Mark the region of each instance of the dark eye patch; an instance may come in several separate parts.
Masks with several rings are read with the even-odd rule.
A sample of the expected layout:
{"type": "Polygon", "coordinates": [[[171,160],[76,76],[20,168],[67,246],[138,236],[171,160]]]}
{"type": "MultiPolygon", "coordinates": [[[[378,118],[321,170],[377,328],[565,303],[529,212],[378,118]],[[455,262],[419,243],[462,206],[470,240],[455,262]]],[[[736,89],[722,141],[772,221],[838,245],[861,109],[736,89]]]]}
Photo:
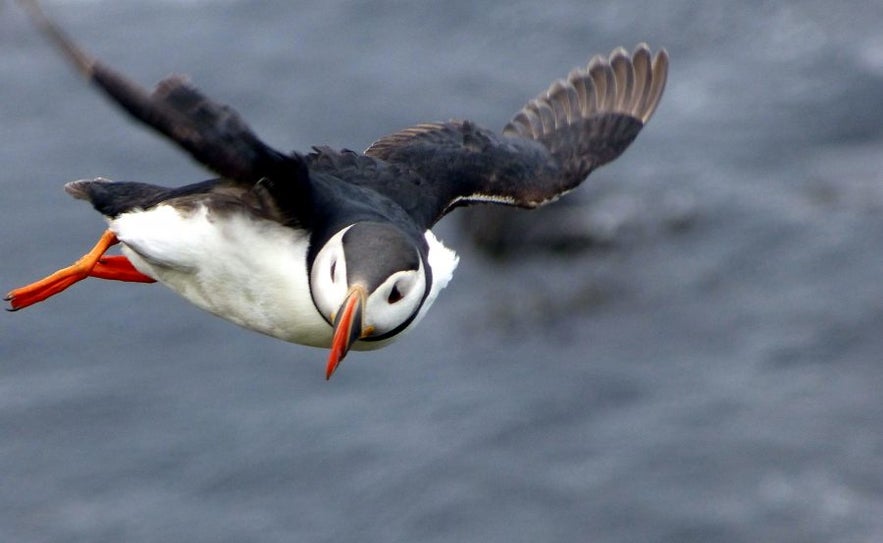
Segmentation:
{"type": "Polygon", "coordinates": [[[390,291],[388,298],[388,303],[393,304],[399,301],[403,298],[403,295],[395,284],[390,291]]]}

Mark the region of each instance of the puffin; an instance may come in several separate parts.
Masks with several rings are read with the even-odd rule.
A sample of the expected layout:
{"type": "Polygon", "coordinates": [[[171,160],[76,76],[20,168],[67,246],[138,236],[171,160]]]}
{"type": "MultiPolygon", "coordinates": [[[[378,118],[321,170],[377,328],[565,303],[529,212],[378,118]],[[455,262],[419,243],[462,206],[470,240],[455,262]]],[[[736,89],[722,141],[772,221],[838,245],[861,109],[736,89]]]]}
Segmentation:
{"type": "Polygon", "coordinates": [[[148,91],[84,51],[42,11],[36,0],[22,0],[32,21],[86,79],[135,119],[172,141],[217,177],[181,187],[100,178],[71,181],[63,188],[74,198],[88,201],[106,220],[108,226],[93,248],[73,264],[5,296],[13,312],[49,298],[87,277],[131,282],[162,283],[196,306],[243,327],[292,343],[330,349],[325,373],[328,380],[349,351],[377,349],[391,343],[420,321],[451,279],[459,258],[431,232],[436,222],[458,207],[485,203],[533,209],[553,201],[580,185],[592,171],[622,155],[654,113],[665,88],[669,61],[665,48],[653,54],[644,42],[630,52],[620,47],[575,69],[525,105],[499,133],[463,119],[418,124],[378,139],[362,153],[316,145],[310,152],[281,152],[264,143],[233,108],[210,99],[184,76],[171,75],[148,91]],[[105,254],[117,244],[122,254],[105,254]]]}

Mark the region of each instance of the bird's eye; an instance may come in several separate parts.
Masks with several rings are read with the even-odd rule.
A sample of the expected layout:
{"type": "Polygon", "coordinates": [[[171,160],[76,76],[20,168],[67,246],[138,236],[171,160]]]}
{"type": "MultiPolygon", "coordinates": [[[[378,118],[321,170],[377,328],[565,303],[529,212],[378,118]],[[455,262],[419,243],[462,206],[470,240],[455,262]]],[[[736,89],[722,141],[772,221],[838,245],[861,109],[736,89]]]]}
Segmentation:
{"type": "Polygon", "coordinates": [[[331,263],[330,272],[330,273],[332,281],[334,280],[336,273],[335,275],[336,269],[336,265],[337,261],[335,260],[331,263]]]}
{"type": "Polygon", "coordinates": [[[390,291],[388,298],[388,303],[393,304],[399,301],[403,298],[403,294],[400,291],[397,285],[394,285],[390,291]]]}

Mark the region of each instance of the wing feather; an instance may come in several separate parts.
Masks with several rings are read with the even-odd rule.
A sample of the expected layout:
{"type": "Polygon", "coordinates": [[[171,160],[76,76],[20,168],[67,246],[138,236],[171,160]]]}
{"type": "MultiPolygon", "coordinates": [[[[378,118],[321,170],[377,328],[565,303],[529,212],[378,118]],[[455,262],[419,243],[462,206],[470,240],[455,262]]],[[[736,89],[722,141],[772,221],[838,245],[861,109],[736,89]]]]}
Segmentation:
{"type": "Polygon", "coordinates": [[[640,44],[631,55],[619,47],[607,57],[595,56],[584,69],[575,69],[521,108],[499,134],[466,121],[418,124],[377,140],[361,155],[318,151],[305,158],[297,154],[285,155],[264,144],[232,108],[209,99],[180,75],[163,79],[151,93],[85,53],[43,14],[35,0],[22,0],[37,25],[84,75],[136,119],[164,135],[196,159],[237,186],[267,192],[285,216],[283,222],[310,223],[313,199],[309,168],[376,191],[406,210],[420,225],[428,227],[455,207],[483,201],[530,208],[548,203],[579,185],[594,169],[618,157],[628,147],[657,108],[667,78],[668,56],[663,49],[652,56],[646,44],[640,44]]]}
{"type": "Polygon", "coordinates": [[[261,190],[267,190],[291,221],[308,222],[311,209],[309,204],[311,187],[306,163],[301,155],[280,153],[260,140],[236,111],[226,105],[215,102],[196,89],[184,76],[174,75],[160,81],[153,92],[148,91],[86,53],[43,13],[35,0],[21,0],[32,20],[64,54],[75,68],[134,118],[162,134],[210,169],[233,182],[249,188],[261,183],[261,190]]]}
{"type": "Polygon", "coordinates": [[[498,135],[467,121],[423,124],[408,128],[378,140],[365,151],[365,155],[409,168],[428,182],[419,197],[431,202],[428,226],[455,207],[471,203],[499,203],[530,208],[552,201],[579,185],[594,169],[615,159],[628,147],[655,111],[665,86],[668,64],[667,52],[661,50],[652,56],[647,44],[639,44],[630,56],[624,48],[616,48],[608,57],[594,56],[585,68],[572,70],[566,78],[554,81],[548,90],[526,104],[498,135]]]}

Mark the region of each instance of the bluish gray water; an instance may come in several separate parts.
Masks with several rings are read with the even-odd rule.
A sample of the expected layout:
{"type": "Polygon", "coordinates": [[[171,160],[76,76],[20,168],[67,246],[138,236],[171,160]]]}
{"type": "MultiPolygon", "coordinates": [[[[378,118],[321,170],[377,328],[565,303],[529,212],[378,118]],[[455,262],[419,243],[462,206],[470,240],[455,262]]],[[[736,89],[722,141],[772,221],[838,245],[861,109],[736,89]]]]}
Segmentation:
{"type": "MultiPolygon", "coordinates": [[[[455,278],[418,329],[383,351],[349,356],[331,382],[324,382],[325,351],[278,342],[237,328],[189,306],[161,287],[90,280],[39,306],[3,317],[0,326],[0,540],[22,542],[118,541],[681,542],[870,542],[883,540],[883,42],[883,6],[867,1],[723,2],[662,1],[302,2],[80,0],[48,3],[46,7],[86,47],[147,85],[172,72],[188,73],[205,92],[236,107],[262,136],[280,148],[308,149],[313,143],[362,149],[376,137],[420,121],[464,117],[498,128],[529,98],[593,54],[642,41],[668,48],[672,61],[669,87],[656,117],[620,161],[596,173],[561,212],[567,225],[601,236],[603,248],[562,254],[525,246],[501,263],[483,255],[451,218],[439,232],[463,257],[455,278]]],[[[72,261],[93,243],[102,229],[101,217],[60,190],[67,180],[95,176],[180,184],[208,177],[187,157],[126,119],[72,73],[10,3],[0,4],[0,231],[0,290],[19,286],[72,261]]],[[[539,214],[525,235],[544,229],[553,216],[539,214]]]]}

